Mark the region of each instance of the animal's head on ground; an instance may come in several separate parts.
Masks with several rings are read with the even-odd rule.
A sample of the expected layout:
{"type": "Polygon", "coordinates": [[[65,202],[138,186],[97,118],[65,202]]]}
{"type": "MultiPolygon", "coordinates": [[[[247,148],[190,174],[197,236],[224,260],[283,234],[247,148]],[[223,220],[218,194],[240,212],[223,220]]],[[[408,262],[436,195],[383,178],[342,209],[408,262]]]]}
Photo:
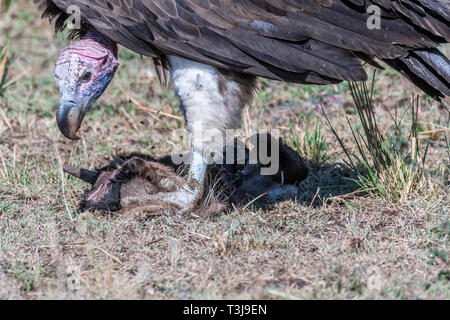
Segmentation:
{"type": "MultiPolygon", "coordinates": [[[[95,171],[69,167],[64,167],[64,171],[91,184],[91,188],[85,195],[84,199],[80,204],[79,211],[92,210],[97,210],[109,212],[117,211],[121,214],[139,212],[139,217],[144,210],[146,216],[169,212],[175,208],[167,202],[155,200],[154,195],[164,192],[172,192],[182,188],[188,168],[173,163],[171,154],[158,160],[146,155],[134,153],[130,155],[121,155],[117,157],[106,166],[95,171]]],[[[245,153],[242,164],[237,164],[239,158],[237,152],[233,152],[234,160],[233,164],[216,164],[208,166],[204,197],[197,205],[195,210],[212,214],[217,213],[229,208],[247,205],[251,203],[258,207],[269,207],[278,202],[289,199],[294,199],[298,194],[297,185],[307,177],[309,170],[307,162],[296,152],[280,140],[277,158],[280,162],[278,172],[272,175],[262,175],[263,169],[271,164],[262,164],[259,158],[256,164],[250,164],[250,150],[244,146],[245,153]]],[[[272,144],[277,140],[269,135],[268,139],[256,136],[258,143],[272,144]]],[[[235,140],[235,149],[238,148],[239,140],[235,140]]],[[[226,158],[226,149],[223,156],[226,158]]]]}
{"type": "Polygon", "coordinates": [[[79,41],[63,49],[56,64],[55,75],[56,82],[60,95],[60,103],[57,113],[57,119],[58,127],[65,137],[74,140],[78,139],[77,132],[86,113],[95,102],[103,93],[111,81],[118,67],[117,56],[117,44],[102,36],[94,30],[91,30],[79,41]]]}

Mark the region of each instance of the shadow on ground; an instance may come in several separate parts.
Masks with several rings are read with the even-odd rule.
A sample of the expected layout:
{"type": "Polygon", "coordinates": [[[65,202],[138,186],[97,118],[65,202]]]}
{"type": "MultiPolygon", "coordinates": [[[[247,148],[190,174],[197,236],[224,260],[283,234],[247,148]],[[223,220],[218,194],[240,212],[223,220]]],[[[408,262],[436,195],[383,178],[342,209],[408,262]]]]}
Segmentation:
{"type": "Polygon", "coordinates": [[[300,196],[296,198],[300,204],[318,207],[322,206],[327,201],[333,199],[355,197],[364,195],[364,193],[357,191],[361,188],[356,181],[357,177],[357,173],[346,165],[341,163],[316,163],[310,166],[311,168],[308,177],[298,185],[300,196]]]}

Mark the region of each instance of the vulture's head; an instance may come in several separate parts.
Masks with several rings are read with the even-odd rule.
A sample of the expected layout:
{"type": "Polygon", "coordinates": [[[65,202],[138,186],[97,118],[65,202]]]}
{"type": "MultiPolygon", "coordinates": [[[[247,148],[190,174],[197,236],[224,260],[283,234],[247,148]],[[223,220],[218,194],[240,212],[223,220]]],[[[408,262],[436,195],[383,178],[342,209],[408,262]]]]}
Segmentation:
{"type": "Polygon", "coordinates": [[[117,44],[96,34],[91,32],[81,40],[70,45],[63,49],[56,64],[55,77],[60,96],[60,103],[57,113],[57,121],[59,129],[67,138],[75,140],[80,138],[76,134],[80,126],[85,114],[106,89],[119,65],[117,59],[117,44]]]}

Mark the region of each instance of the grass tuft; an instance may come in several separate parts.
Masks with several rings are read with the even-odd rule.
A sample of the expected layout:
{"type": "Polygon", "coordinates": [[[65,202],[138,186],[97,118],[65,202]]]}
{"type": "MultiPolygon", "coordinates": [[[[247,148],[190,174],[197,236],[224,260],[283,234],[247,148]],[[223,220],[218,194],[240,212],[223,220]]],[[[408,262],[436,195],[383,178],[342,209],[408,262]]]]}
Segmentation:
{"type": "Polygon", "coordinates": [[[429,144],[421,145],[418,129],[419,105],[419,98],[412,97],[411,102],[398,117],[397,110],[394,116],[389,112],[393,125],[383,132],[378,124],[373,101],[376,73],[374,72],[370,88],[366,83],[349,83],[351,93],[360,122],[359,126],[353,125],[348,117],[346,117],[347,122],[351,129],[353,146],[352,150],[345,144],[327,118],[327,122],[343,150],[346,156],[347,164],[358,173],[357,182],[364,191],[378,195],[393,202],[402,202],[409,199],[418,192],[431,184],[425,174],[424,164],[426,160],[429,144]],[[409,125],[405,124],[407,118],[411,121],[409,125]]]}
{"type": "Polygon", "coordinates": [[[7,80],[9,68],[12,62],[12,60],[9,56],[8,51],[8,49],[6,45],[2,46],[0,44],[0,97],[3,97],[6,89],[10,84],[11,83],[7,83],[7,80]]]}
{"type": "Polygon", "coordinates": [[[293,146],[296,151],[304,157],[313,163],[317,163],[326,162],[329,160],[329,147],[327,142],[323,134],[320,119],[316,118],[314,127],[311,132],[307,125],[302,128],[303,134],[303,138],[299,135],[300,130],[297,130],[291,122],[289,124],[289,130],[288,143],[293,146]]]}
{"type": "Polygon", "coordinates": [[[1,0],[0,3],[0,12],[5,12],[9,10],[13,2],[13,0],[1,0]]]}

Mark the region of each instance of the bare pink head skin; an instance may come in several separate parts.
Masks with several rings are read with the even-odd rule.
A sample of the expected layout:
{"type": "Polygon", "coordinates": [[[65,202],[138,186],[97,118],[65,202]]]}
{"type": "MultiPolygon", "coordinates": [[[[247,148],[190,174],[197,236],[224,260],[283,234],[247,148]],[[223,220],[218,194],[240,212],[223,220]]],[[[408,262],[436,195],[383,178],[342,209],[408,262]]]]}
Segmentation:
{"type": "Polygon", "coordinates": [[[58,127],[65,137],[74,140],[79,139],[77,133],[85,114],[95,102],[104,92],[111,81],[119,65],[117,60],[118,52],[118,48],[117,44],[94,29],[91,29],[82,39],[70,45],[62,50],[59,58],[56,64],[55,75],[56,82],[60,95],[60,105],[57,111],[57,119],[58,127]]]}

